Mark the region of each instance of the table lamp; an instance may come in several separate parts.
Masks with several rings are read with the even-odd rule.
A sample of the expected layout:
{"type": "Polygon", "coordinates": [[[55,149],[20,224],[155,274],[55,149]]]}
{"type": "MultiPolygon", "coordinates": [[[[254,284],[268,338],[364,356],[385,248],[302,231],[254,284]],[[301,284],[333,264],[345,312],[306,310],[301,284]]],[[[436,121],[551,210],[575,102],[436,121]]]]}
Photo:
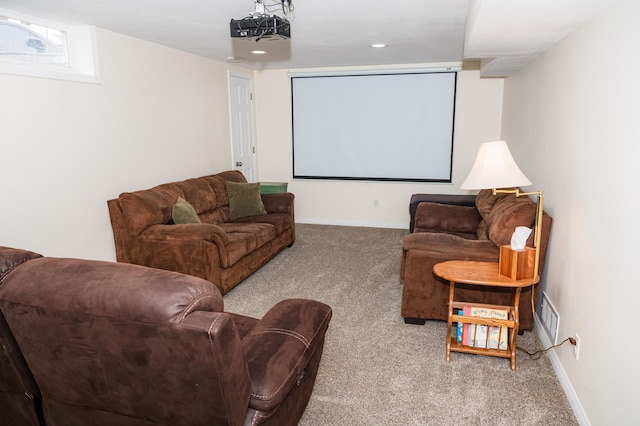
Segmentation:
{"type": "Polygon", "coordinates": [[[494,195],[498,193],[513,193],[516,197],[532,195],[537,195],[537,205],[534,229],[534,243],[535,251],[534,276],[539,276],[540,244],[543,207],[543,191],[527,192],[521,192],[518,187],[532,184],[517,166],[511,154],[505,141],[494,141],[481,144],[473,166],[467,177],[460,187],[462,189],[475,190],[492,189],[494,195]],[[515,189],[503,189],[515,187],[515,189]]]}

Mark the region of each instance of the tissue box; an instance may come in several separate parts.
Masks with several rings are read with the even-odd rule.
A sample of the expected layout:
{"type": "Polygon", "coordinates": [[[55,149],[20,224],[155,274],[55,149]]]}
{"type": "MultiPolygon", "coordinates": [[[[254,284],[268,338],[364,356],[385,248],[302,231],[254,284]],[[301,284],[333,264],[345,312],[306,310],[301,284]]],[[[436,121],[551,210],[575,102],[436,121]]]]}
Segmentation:
{"type": "Polygon", "coordinates": [[[512,279],[517,280],[528,278],[532,278],[534,274],[536,249],[526,246],[524,250],[512,250],[509,245],[500,246],[499,269],[499,273],[512,279]]]}

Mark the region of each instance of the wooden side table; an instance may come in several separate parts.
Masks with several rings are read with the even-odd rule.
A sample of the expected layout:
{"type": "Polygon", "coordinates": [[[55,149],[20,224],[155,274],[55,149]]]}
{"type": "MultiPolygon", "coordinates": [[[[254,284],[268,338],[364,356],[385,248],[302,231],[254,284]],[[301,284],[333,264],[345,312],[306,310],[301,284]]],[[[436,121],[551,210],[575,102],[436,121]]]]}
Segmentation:
{"type": "Polygon", "coordinates": [[[464,261],[454,260],[436,264],[433,270],[436,275],[449,281],[448,319],[446,361],[450,362],[450,351],[461,352],[501,357],[510,358],[512,371],[516,369],[516,343],[519,326],[519,316],[518,309],[521,290],[539,282],[539,276],[517,280],[512,279],[499,273],[499,264],[495,262],[464,261]],[[452,326],[453,322],[478,325],[507,327],[509,333],[507,349],[493,349],[486,347],[478,347],[463,345],[452,332],[452,326]],[[513,289],[513,293],[510,306],[493,305],[456,301],[454,296],[455,290],[455,283],[484,286],[499,287],[505,287],[513,289]],[[457,315],[458,310],[465,307],[504,310],[508,311],[508,319],[486,318],[473,316],[457,315]]]}

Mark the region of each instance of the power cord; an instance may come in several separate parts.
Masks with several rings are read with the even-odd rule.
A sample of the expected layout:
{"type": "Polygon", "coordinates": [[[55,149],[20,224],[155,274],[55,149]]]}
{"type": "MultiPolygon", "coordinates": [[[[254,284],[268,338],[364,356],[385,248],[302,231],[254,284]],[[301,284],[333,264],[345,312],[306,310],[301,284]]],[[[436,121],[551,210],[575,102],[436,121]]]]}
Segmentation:
{"type": "MultiPolygon", "coordinates": [[[[549,347],[545,349],[539,349],[531,354],[528,350],[516,345],[516,349],[525,353],[530,356],[531,359],[536,360],[540,358],[543,354],[552,349],[560,346],[566,342],[569,341],[572,345],[576,345],[576,340],[572,337],[568,337],[561,342],[555,345],[549,347]]],[[[538,347],[539,343],[536,337],[536,343],[538,347]]]]}
{"type": "MultiPolygon", "coordinates": [[[[536,346],[538,350],[532,353],[525,349],[519,346],[516,346],[516,349],[527,354],[530,358],[534,360],[538,360],[543,354],[552,349],[560,346],[568,341],[574,346],[576,345],[576,341],[574,337],[569,337],[565,339],[561,342],[555,345],[553,345],[545,349],[540,349],[540,342],[537,334],[535,331],[537,329],[537,325],[534,322],[534,329],[536,346]]],[[[531,295],[531,303],[532,313],[535,318],[535,309],[534,292],[532,288],[531,295]]]]}

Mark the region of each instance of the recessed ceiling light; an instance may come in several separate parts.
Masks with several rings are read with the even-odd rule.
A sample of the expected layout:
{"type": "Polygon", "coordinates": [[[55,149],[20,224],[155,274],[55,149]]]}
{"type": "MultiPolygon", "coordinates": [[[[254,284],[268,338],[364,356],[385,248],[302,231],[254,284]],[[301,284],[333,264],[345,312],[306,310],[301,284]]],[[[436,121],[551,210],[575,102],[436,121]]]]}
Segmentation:
{"type": "Polygon", "coordinates": [[[244,61],[245,58],[241,57],[233,56],[228,56],[227,58],[226,56],[226,61],[230,63],[238,63],[244,61]]]}
{"type": "Polygon", "coordinates": [[[251,53],[258,55],[266,54],[267,52],[268,51],[260,50],[253,50],[255,51],[251,51],[251,53]]]}
{"type": "Polygon", "coordinates": [[[383,48],[387,47],[387,45],[383,43],[374,43],[370,45],[370,47],[375,48],[383,48]]]}

